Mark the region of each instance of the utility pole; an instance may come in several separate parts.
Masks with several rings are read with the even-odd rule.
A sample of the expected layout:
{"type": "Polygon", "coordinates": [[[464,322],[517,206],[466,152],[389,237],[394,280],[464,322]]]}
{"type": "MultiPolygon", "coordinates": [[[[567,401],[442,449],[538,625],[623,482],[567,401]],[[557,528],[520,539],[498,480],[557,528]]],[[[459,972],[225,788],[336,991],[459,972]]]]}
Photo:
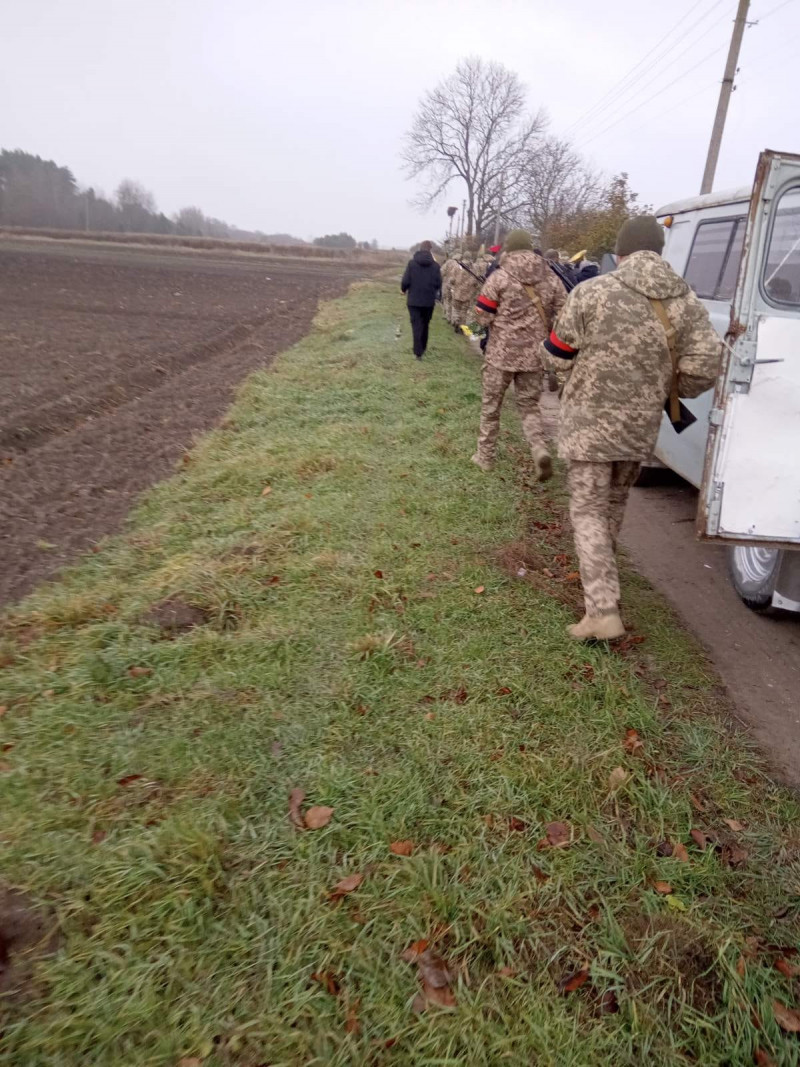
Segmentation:
{"type": "Polygon", "coordinates": [[[749,8],[750,0],[739,0],[732,36],[722,83],[700,192],[704,194],[712,191],[730,98],[733,90],[739,55],[749,8]]]}

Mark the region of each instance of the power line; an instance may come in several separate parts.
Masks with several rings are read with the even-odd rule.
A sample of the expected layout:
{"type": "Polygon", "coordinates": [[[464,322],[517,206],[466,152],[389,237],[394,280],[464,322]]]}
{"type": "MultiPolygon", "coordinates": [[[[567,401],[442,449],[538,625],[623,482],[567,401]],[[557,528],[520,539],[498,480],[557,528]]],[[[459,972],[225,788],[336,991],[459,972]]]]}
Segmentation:
{"type": "Polygon", "coordinates": [[[719,79],[715,79],[712,81],[704,84],[702,87],[695,89],[688,95],[657,114],[649,117],[638,126],[631,130],[627,131],[629,135],[634,134],[649,124],[673,112],[688,102],[695,100],[710,89],[719,87],[719,79]]]}
{"type": "Polygon", "coordinates": [[[704,64],[711,58],[716,55],[726,47],[724,45],[716,48],[691,68],[681,74],[671,82],[643,101],[630,111],[626,113],[607,126],[595,133],[583,143],[587,144],[604,134],[635,113],[669,89],[704,64]]]}
{"type": "Polygon", "coordinates": [[[763,15],[754,20],[754,24],[759,24],[791,3],[795,0],[783,0],[783,2],[778,4],[763,15]]]}
{"type": "Polygon", "coordinates": [[[609,97],[613,98],[627,81],[652,54],[659,49],[662,45],[680,26],[684,17],[694,8],[693,3],[684,15],[678,21],[657,43],[644,57],[640,60],[616,83],[582,115],[567,128],[567,133],[581,123],[585,117],[591,114],[604,105],[609,97]]]}
{"type": "Polygon", "coordinates": [[[604,121],[617,116],[625,108],[640,96],[642,92],[656,83],[686,55],[690,52],[703,40],[723,21],[727,18],[727,12],[709,27],[698,37],[679,53],[664,67],[651,78],[636,87],[634,93],[626,95],[625,99],[620,101],[606,112],[603,117],[604,121]]]}
{"type": "Polygon", "coordinates": [[[598,101],[570,125],[564,133],[568,134],[600,111],[605,110],[619,97],[628,93],[644,74],[650,73],[654,66],[658,66],[669,53],[681,44],[687,34],[708,17],[725,0],[714,0],[711,6],[686,29],[683,25],[685,18],[696,7],[693,3],[678,21],[636,65],[598,101]],[[636,72],[656,53],[661,52],[663,46],[678,28],[682,30],[682,37],[672,43],[651,63],[646,71],[636,72]]]}

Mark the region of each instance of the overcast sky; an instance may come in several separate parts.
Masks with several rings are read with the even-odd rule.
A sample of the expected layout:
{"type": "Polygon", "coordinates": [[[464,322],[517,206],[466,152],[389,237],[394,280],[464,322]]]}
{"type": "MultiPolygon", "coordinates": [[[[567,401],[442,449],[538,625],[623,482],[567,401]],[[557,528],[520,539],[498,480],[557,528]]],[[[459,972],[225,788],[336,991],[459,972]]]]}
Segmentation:
{"type": "MultiPolygon", "coordinates": [[[[344,229],[359,238],[402,247],[445,230],[444,207],[424,217],[408,204],[415,189],[400,172],[399,145],[421,95],[470,53],[503,63],[524,79],[532,108],[547,108],[553,133],[570,135],[600,173],[627,171],[643,202],[656,205],[698,191],[736,0],[481,0],[62,0],[4,0],[0,76],[0,147],[22,148],[71,167],[80,183],[112,192],[123,176],[141,180],[168,215],[188,203],[245,228],[308,237],[344,229]],[[629,91],[602,100],[643,58],[629,91]]],[[[745,39],[716,182],[717,189],[751,183],[758,151],[764,147],[800,151],[796,74],[800,45],[800,0],[753,0],[745,39]]],[[[461,203],[456,187],[447,200],[461,203]]]]}

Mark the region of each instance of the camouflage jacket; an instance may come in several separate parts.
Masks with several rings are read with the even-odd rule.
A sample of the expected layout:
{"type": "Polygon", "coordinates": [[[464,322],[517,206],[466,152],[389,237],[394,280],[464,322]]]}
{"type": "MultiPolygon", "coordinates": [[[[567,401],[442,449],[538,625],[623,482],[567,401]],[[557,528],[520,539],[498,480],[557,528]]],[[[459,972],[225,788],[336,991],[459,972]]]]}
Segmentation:
{"type": "Polygon", "coordinates": [[[501,369],[516,372],[541,370],[540,345],[547,337],[556,316],[565,302],[566,294],[564,287],[542,258],[531,251],[516,251],[503,254],[499,266],[486,280],[476,305],[476,319],[482,325],[491,327],[485,354],[486,363],[501,369]],[[541,311],[535,301],[528,295],[525,286],[531,286],[541,300],[541,311]]]}
{"type": "Polygon", "coordinates": [[[451,289],[453,299],[458,302],[472,302],[479,288],[480,283],[472,274],[478,274],[471,259],[466,257],[461,260],[469,270],[464,269],[456,259],[457,270],[454,274],[451,289]]]}
{"type": "Polygon", "coordinates": [[[461,271],[454,258],[449,257],[441,267],[442,283],[442,294],[449,294],[457,271],[461,271]]]}
{"type": "Polygon", "coordinates": [[[588,461],[647,460],[650,456],[660,427],[663,407],[670,390],[672,367],[666,332],[649,299],[660,299],[676,333],[675,346],[678,363],[678,391],[682,397],[694,397],[712,386],[720,369],[721,343],[703,305],[687,284],[657,253],[642,250],[625,258],[614,272],[586,281],[572,290],[548,340],[542,347],[546,368],[568,374],[562,397],[558,445],[562,458],[588,461]]]}

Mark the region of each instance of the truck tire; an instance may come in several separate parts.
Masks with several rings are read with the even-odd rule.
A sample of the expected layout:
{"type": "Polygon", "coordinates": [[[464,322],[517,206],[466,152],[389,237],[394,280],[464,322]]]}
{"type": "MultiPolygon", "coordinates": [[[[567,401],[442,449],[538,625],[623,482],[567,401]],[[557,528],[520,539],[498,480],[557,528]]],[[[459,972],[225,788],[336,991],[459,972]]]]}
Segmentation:
{"type": "Polygon", "coordinates": [[[730,572],[734,588],[744,603],[752,610],[765,614],[772,613],[772,601],[779,572],[782,555],[781,550],[767,548],[756,545],[734,546],[729,551],[730,572]]]}

